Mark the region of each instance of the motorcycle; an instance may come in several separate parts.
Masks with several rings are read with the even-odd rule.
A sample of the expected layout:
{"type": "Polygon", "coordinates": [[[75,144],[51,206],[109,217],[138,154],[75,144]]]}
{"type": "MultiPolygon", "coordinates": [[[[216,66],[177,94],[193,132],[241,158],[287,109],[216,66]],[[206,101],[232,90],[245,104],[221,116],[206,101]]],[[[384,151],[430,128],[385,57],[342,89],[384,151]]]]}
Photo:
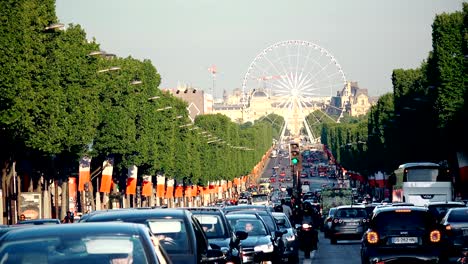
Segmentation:
{"type": "Polygon", "coordinates": [[[304,256],[307,260],[308,259],[310,258],[310,254],[312,250],[317,250],[318,248],[317,243],[318,245],[318,234],[317,230],[314,229],[312,225],[308,223],[305,223],[301,225],[300,224],[296,224],[296,229],[298,236],[299,245],[299,249],[303,251],[304,252],[304,256]]]}

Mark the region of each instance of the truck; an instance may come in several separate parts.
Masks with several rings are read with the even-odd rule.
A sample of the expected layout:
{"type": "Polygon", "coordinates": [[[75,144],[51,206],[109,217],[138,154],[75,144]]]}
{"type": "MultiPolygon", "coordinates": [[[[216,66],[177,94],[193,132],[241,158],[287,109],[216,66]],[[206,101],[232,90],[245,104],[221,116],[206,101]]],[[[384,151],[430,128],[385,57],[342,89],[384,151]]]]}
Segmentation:
{"type": "Polygon", "coordinates": [[[353,203],[353,193],[351,188],[327,188],[322,190],[321,195],[321,204],[322,216],[328,215],[328,213],[330,209],[331,208],[343,205],[352,205],[353,203]]]}

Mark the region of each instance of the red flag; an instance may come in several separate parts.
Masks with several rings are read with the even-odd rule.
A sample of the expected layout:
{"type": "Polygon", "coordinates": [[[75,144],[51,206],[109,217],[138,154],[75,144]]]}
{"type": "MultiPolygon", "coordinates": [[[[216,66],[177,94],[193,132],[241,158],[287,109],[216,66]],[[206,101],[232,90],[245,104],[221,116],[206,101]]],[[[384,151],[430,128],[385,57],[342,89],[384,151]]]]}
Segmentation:
{"type": "Polygon", "coordinates": [[[131,194],[135,195],[136,194],[137,176],[137,170],[138,170],[137,166],[133,165],[128,170],[127,179],[126,194],[131,194]]]}
{"type": "Polygon", "coordinates": [[[78,190],[80,191],[84,191],[84,184],[90,181],[90,172],[91,158],[87,157],[83,157],[80,162],[79,171],[79,181],[78,190]]]}
{"type": "Polygon", "coordinates": [[[150,175],[145,175],[143,176],[143,180],[142,195],[146,197],[147,197],[151,196],[152,192],[152,187],[153,187],[150,175]]]}

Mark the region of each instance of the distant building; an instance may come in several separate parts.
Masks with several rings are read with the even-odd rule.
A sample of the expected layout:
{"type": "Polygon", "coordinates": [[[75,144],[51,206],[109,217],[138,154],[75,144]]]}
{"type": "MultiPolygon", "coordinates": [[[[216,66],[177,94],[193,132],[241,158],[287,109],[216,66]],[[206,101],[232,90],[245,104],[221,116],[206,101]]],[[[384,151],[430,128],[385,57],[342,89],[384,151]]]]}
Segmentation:
{"type": "Polygon", "coordinates": [[[348,82],[341,91],[337,91],[337,96],[331,97],[331,105],[332,105],[338,108],[344,108],[346,112],[351,116],[355,117],[359,116],[364,115],[368,112],[371,106],[371,102],[369,101],[368,90],[360,88],[359,87],[357,82],[348,82]]]}
{"type": "Polygon", "coordinates": [[[189,116],[193,121],[197,115],[209,114],[213,113],[213,104],[214,104],[212,95],[204,92],[203,90],[197,89],[188,85],[178,85],[178,87],[174,89],[162,89],[168,91],[173,95],[178,98],[182,99],[183,101],[187,102],[188,106],[187,109],[189,113],[189,116]]]}

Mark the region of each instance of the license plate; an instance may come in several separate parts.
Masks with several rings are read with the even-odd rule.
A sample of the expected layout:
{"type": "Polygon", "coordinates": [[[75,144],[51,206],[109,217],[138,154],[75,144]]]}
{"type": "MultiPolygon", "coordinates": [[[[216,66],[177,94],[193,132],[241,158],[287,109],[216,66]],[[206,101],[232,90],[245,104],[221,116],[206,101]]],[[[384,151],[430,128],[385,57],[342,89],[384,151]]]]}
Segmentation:
{"type": "Polygon", "coordinates": [[[391,239],[394,244],[414,244],[418,243],[418,238],[416,237],[395,237],[391,239]]]}
{"type": "Polygon", "coordinates": [[[347,225],[357,226],[359,223],[355,222],[348,222],[347,225]]]}

